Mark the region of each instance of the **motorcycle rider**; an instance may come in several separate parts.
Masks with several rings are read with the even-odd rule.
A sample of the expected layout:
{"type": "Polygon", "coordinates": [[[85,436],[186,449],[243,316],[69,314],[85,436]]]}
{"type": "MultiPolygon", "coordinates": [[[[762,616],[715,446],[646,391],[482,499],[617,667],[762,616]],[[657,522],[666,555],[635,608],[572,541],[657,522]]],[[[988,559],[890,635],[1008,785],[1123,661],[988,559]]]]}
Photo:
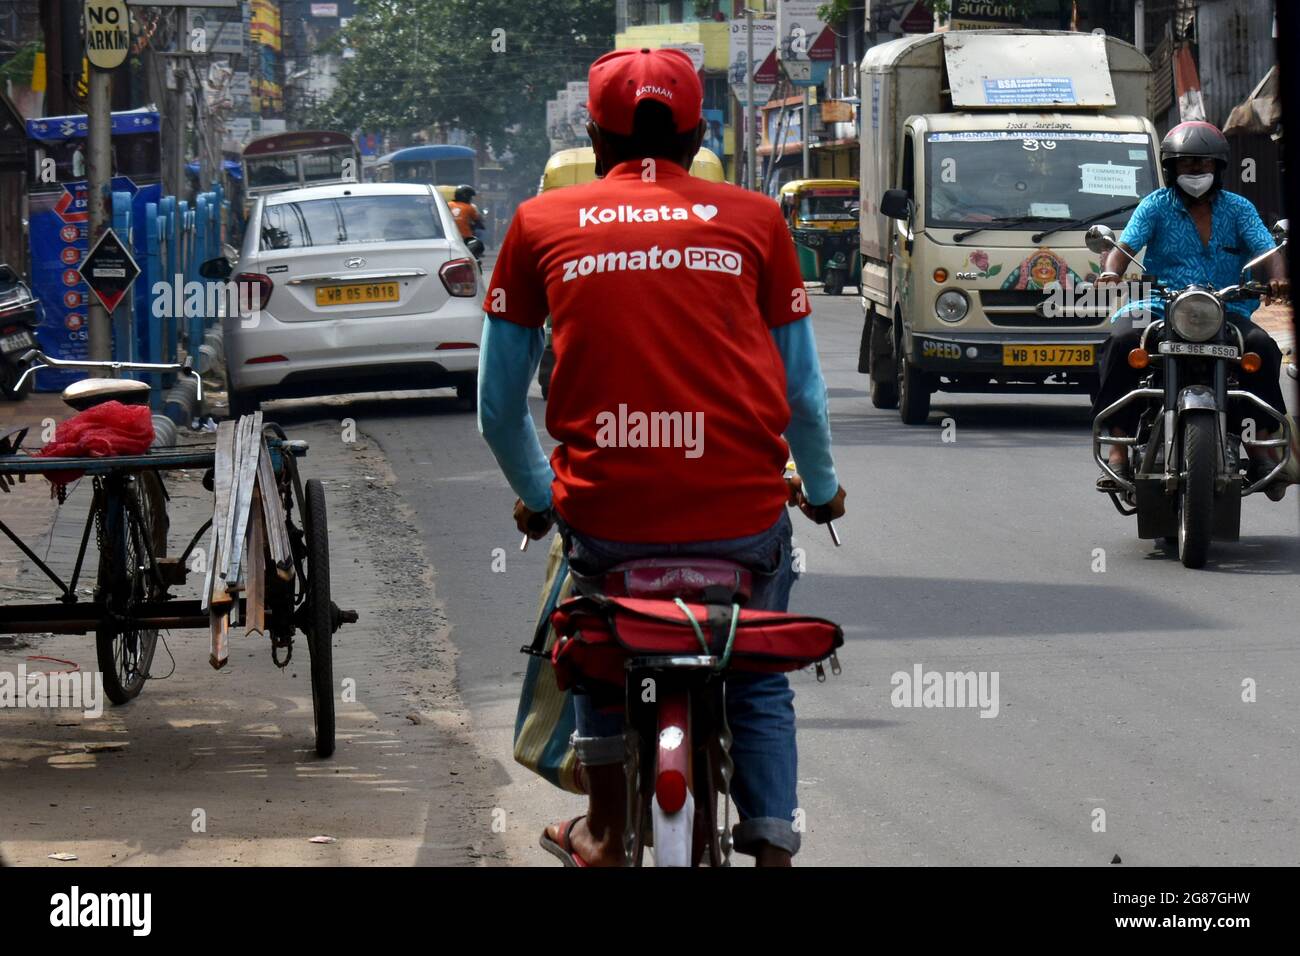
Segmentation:
{"type": "MultiPolygon", "coordinates": [[[[1223,176],[1228,164],[1229,143],[1212,123],[1192,121],[1175,126],[1163,139],[1160,152],[1165,181],[1174,183],[1145,197],[1132,214],[1116,248],[1104,254],[1098,283],[1119,283],[1121,274],[1132,267],[1128,257],[1146,246],[1145,266],[1166,286],[1176,289],[1197,283],[1219,289],[1237,283],[1242,265],[1275,246],[1273,238],[1250,200],[1223,188],[1223,176]]],[[[1116,327],[1102,350],[1100,387],[1093,403],[1093,417],[1140,385],[1144,372],[1128,366],[1128,353],[1139,345],[1142,330],[1133,328],[1133,319],[1148,315],[1153,320],[1164,318],[1164,302],[1144,299],[1127,303],[1111,318],[1116,327]]],[[[1280,385],[1281,351],[1270,335],[1249,318],[1260,303],[1253,299],[1225,303],[1226,318],[1241,331],[1246,351],[1261,355],[1261,367],[1253,374],[1237,368],[1239,385],[1285,415],[1286,408],[1280,385]]],[[[1254,278],[1267,280],[1271,298],[1284,298],[1290,290],[1282,256],[1276,256],[1256,267],[1254,278]]],[[[1110,418],[1111,436],[1133,435],[1141,412],[1136,402],[1110,418]]],[[[1300,466],[1294,451],[1290,467],[1266,492],[1275,500],[1285,494],[1286,483],[1300,481],[1300,466]]],[[[1116,472],[1128,472],[1126,446],[1111,445],[1108,460],[1116,472]]],[[[1277,463],[1271,449],[1251,449],[1255,468],[1269,470],[1277,463]]],[[[1098,481],[1098,488],[1119,490],[1105,474],[1098,481]]],[[[1272,431],[1257,429],[1257,439],[1270,439],[1272,431]]]]}
{"type": "MultiPolygon", "coordinates": [[[[589,131],[601,180],[541,194],[518,207],[502,245],[487,295],[480,364],[479,427],[518,497],[514,511],[517,528],[538,540],[557,516],[572,570],[591,576],[630,558],[690,554],[732,559],[756,570],[750,607],[785,610],[794,576],[787,502],[821,523],[844,514],[844,497],[831,458],[826,395],[795,250],[776,202],[755,193],[691,177],[687,171],[704,135],[701,83],[689,57],[677,50],[627,49],[604,55],[589,68],[589,131]],[[697,423],[692,447],[617,439],[598,422],[626,409],[649,414],[682,409],[682,421],[697,423]],[[548,466],[525,399],[544,346],[543,324],[552,316],[555,366],[546,414],[548,431],[559,441],[548,466]],[[804,485],[787,487],[780,474],[790,452],[798,462],[804,485]]],[[[793,694],[785,675],[729,675],[726,688],[735,770],[732,791],[742,821],[735,829],[736,850],[755,855],[759,865],[788,865],[801,840],[792,823],[797,805],[793,694]]],[[[581,693],[577,697],[575,747],[587,779],[588,814],[546,828],[542,843],[575,865],[621,864],[625,792],[622,706],[600,708],[581,693]]]]}
{"type": "Polygon", "coordinates": [[[472,187],[464,184],[456,188],[453,201],[448,204],[456,223],[458,229],[463,239],[473,238],[477,232],[485,228],[483,219],[479,211],[472,201],[477,192],[472,187]]]}

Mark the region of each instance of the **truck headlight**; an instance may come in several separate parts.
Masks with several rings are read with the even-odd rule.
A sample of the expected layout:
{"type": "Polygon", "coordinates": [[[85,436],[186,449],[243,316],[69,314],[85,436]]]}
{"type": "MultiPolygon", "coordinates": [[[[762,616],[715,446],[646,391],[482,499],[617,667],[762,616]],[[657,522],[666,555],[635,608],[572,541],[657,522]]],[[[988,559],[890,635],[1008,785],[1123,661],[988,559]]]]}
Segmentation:
{"type": "Polygon", "coordinates": [[[943,321],[953,323],[959,322],[965,318],[969,310],[969,298],[963,291],[950,289],[943,292],[937,297],[935,304],[935,311],[938,318],[943,321]]]}
{"type": "Polygon", "coordinates": [[[1168,318],[1175,332],[1182,338],[1191,342],[1204,342],[1214,337],[1221,327],[1224,319],[1224,308],[1218,297],[1205,290],[1189,289],[1176,297],[1168,308],[1168,318]]]}

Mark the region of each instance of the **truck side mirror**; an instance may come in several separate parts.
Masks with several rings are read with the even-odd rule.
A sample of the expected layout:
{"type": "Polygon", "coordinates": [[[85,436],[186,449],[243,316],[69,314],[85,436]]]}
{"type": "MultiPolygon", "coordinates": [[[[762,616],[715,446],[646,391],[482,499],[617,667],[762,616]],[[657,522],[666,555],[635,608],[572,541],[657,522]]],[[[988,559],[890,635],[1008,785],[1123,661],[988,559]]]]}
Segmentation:
{"type": "Polygon", "coordinates": [[[880,213],[889,218],[904,221],[910,220],[912,211],[912,204],[905,189],[889,189],[883,193],[880,204],[880,213]]]}

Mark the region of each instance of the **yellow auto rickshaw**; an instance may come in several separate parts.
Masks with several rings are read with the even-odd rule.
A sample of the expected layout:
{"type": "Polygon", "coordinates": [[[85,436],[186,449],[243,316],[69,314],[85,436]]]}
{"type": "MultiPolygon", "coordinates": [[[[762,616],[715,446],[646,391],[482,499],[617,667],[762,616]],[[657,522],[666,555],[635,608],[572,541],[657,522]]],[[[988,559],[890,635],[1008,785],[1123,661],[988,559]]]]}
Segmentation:
{"type": "MultiPolygon", "coordinates": [[[[587,146],[561,150],[552,155],[545,165],[539,185],[538,194],[557,188],[589,182],[596,179],[594,148],[587,146]]],[[[693,161],[690,172],[694,176],[714,182],[725,182],[725,170],[718,156],[706,148],[701,148],[693,161]]]]}
{"type": "MultiPolygon", "coordinates": [[[[538,194],[554,189],[593,181],[597,178],[595,172],[595,155],[592,146],[563,149],[552,155],[545,165],[539,185],[538,194]]],[[[725,170],[719,157],[709,149],[702,147],[695,156],[690,171],[691,175],[713,182],[725,182],[725,170]]],[[[544,399],[548,397],[550,380],[555,361],[550,335],[550,324],[548,318],[546,344],[539,368],[538,381],[544,399]]]]}
{"type": "Polygon", "coordinates": [[[805,281],[822,282],[825,294],[839,295],[847,284],[860,287],[861,263],[859,252],[859,184],[853,180],[811,179],[788,182],[780,189],[780,205],[797,250],[802,277],[805,281]]]}

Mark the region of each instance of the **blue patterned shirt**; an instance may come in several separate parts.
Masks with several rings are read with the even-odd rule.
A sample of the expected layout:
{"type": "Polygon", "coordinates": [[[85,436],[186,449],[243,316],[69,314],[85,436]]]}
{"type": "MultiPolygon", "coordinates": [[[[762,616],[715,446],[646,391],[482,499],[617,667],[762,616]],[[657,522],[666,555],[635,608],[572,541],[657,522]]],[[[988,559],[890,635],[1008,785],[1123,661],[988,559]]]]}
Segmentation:
{"type": "MultiPolygon", "coordinates": [[[[1220,189],[1212,198],[1211,238],[1208,245],[1203,244],[1196,224],[1176,189],[1168,187],[1150,193],[1138,205],[1119,240],[1132,250],[1148,249],[1143,259],[1148,271],[1170,288],[1180,289],[1192,284],[1210,285],[1216,289],[1237,284],[1242,266],[1250,259],[1274,247],[1275,243],[1253,204],[1243,196],[1220,189]]],[[[1258,298],[1226,303],[1225,308],[1247,319],[1259,306],[1258,298]]],[[[1133,302],[1122,309],[1121,314],[1144,306],[1163,315],[1163,304],[1156,302],[1133,302]]]]}

